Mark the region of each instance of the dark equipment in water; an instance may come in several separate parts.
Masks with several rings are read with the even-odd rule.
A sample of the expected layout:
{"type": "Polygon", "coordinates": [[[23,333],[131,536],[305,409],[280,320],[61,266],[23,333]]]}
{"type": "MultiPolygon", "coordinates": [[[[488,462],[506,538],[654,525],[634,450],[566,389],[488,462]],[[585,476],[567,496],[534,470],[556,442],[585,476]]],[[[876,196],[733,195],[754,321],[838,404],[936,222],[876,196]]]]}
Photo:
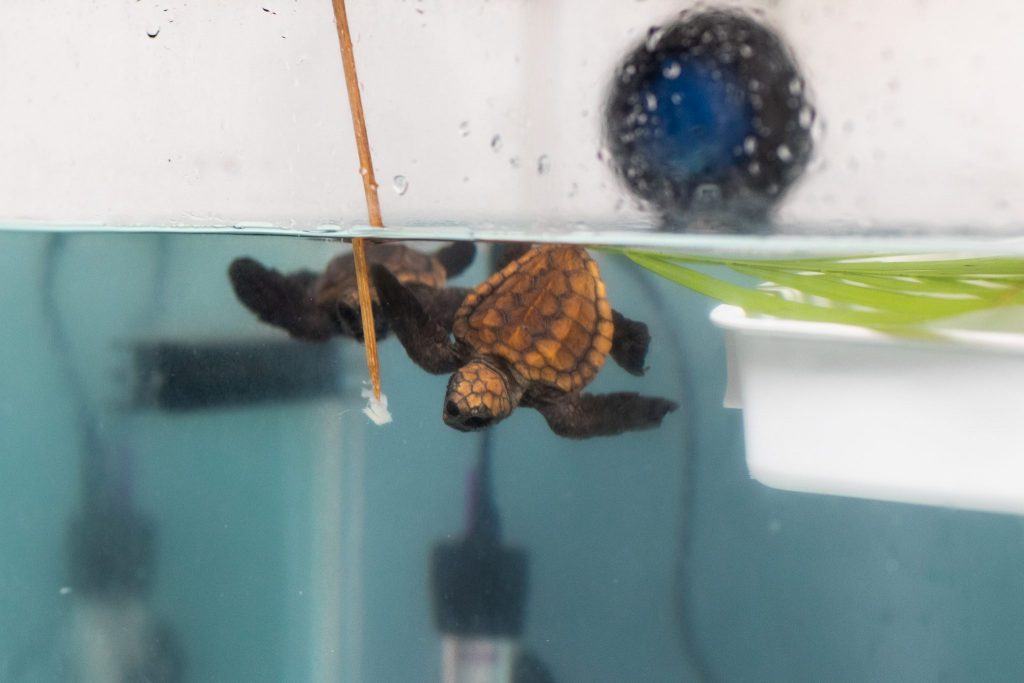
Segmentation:
{"type": "Polygon", "coordinates": [[[507,681],[511,683],[553,683],[554,679],[543,662],[534,654],[520,649],[518,642],[524,630],[529,568],[527,551],[502,544],[501,520],[494,499],[492,465],[493,432],[481,434],[481,447],[467,487],[467,521],[465,534],[460,539],[435,544],[430,558],[430,580],[435,625],[443,636],[444,681],[507,681]]]}
{"type": "MultiPolygon", "coordinates": [[[[362,343],[363,337],[354,259],[351,252],[333,258],[321,275],[307,270],[283,274],[247,257],[235,259],[229,267],[229,276],[237,298],[264,322],[283,329],[295,338],[313,341],[323,341],[335,336],[348,336],[362,343]]],[[[476,246],[470,242],[456,242],[432,254],[425,254],[399,243],[372,243],[366,246],[367,263],[385,265],[403,284],[434,288],[442,288],[448,279],[461,273],[473,262],[476,246]]],[[[375,329],[378,337],[387,336],[387,324],[375,309],[375,329]]]]}
{"type": "Polygon", "coordinates": [[[336,344],[308,344],[286,339],[279,340],[245,339],[196,340],[154,339],[135,342],[131,347],[133,367],[128,402],[133,409],[155,409],[177,412],[233,407],[241,405],[314,399],[339,395],[342,383],[341,358],[336,344]]]}
{"type": "Polygon", "coordinates": [[[582,389],[593,380],[609,355],[631,374],[642,375],[650,337],[646,326],[611,310],[597,265],[583,247],[568,245],[540,245],[528,250],[473,290],[410,290],[382,265],[372,267],[372,276],[385,316],[412,360],[432,374],[452,373],[442,413],[446,424],[463,432],[486,428],[505,418],[520,404],[540,411],[556,434],[572,438],[613,435],[632,430],[655,427],[677,405],[669,400],[624,392],[600,395],[582,393],[582,389]]]}
{"type": "Polygon", "coordinates": [[[668,26],[652,27],[646,39],[628,54],[616,70],[605,114],[605,137],[616,172],[630,190],[662,213],[665,229],[734,231],[727,221],[706,220],[717,215],[739,218],[751,224],[763,223],[783,195],[802,174],[811,155],[814,109],[807,96],[805,80],[781,37],[752,16],[737,10],[704,9],[684,11],[668,26]]]}

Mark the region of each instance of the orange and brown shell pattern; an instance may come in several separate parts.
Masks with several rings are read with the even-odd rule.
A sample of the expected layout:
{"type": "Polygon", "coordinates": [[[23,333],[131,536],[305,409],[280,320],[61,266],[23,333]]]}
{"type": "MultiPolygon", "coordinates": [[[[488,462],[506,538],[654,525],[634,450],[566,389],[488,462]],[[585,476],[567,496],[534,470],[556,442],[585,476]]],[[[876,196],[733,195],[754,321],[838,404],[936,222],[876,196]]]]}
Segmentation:
{"type": "MultiPolygon", "coordinates": [[[[439,259],[431,254],[425,254],[402,244],[385,243],[367,245],[366,253],[368,264],[380,264],[388,268],[403,285],[419,284],[439,289],[445,285],[447,274],[439,259]]],[[[352,308],[358,308],[358,293],[356,281],[354,259],[350,252],[330,260],[323,274],[318,277],[313,288],[313,298],[316,305],[343,303],[352,308]]],[[[376,292],[371,292],[372,300],[377,301],[376,292]]]]}
{"type": "Polygon", "coordinates": [[[581,389],[595,377],[611,348],[614,329],[611,309],[597,264],[583,247],[566,245],[539,245],[493,275],[467,296],[456,314],[453,333],[457,341],[468,346],[478,354],[502,359],[523,383],[537,382],[567,392],[581,389]]]}

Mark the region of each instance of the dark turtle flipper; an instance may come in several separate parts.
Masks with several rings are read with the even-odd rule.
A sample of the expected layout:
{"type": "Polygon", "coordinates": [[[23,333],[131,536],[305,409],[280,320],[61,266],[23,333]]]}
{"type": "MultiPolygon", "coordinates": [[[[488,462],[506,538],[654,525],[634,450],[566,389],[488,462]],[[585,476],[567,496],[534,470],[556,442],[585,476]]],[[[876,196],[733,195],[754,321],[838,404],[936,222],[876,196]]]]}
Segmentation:
{"type": "Polygon", "coordinates": [[[387,318],[393,331],[402,343],[411,359],[426,371],[436,374],[451,373],[463,364],[450,337],[450,331],[427,312],[419,299],[429,300],[438,290],[418,288],[417,293],[420,298],[409,289],[401,284],[387,268],[375,263],[371,268],[371,275],[384,314],[387,318]]]}
{"type": "Polygon", "coordinates": [[[597,436],[610,436],[628,431],[652,428],[658,426],[665,415],[679,406],[675,402],[660,398],[644,396],[631,392],[620,392],[600,395],[586,394],[568,394],[551,402],[532,404],[545,418],[552,430],[560,436],[579,439],[597,436]]]}
{"type": "Polygon", "coordinates": [[[465,241],[454,242],[435,253],[435,256],[444,268],[448,278],[454,277],[466,270],[471,264],[475,257],[476,251],[476,247],[473,242],[465,241]]]}
{"type": "Polygon", "coordinates": [[[423,286],[410,286],[410,290],[415,294],[429,317],[435,320],[446,330],[450,332],[453,326],[455,315],[467,295],[473,291],[471,288],[448,287],[439,289],[423,286]]]}
{"type": "Polygon", "coordinates": [[[621,367],[631,374],[639,376],[644,374],[646,356],[650,341],[650,336],[647,325],[641,322],[632,320],[613,310],[613,316],[614,330],[610,355],[621,367]]]}
{"type": "Polygon", "coordinates": [[[530,250],[534,245],[528,242],[495,242],[491,248],[491,269],[497,272],[513,261],[518,259],[530,250]]]}
{"type": "Polygon", "coordinates": [[[229,276],[238,299],[264,322],[285,329],[295,338],[316,341],[322,341],[340,333],[337,325],[325,312],[314,305],[311,295],[311,287],[317,276],[313,273],[306,271],[283,274],[265,267],[251,258],[238,258],[229,266],[229,276]]]}

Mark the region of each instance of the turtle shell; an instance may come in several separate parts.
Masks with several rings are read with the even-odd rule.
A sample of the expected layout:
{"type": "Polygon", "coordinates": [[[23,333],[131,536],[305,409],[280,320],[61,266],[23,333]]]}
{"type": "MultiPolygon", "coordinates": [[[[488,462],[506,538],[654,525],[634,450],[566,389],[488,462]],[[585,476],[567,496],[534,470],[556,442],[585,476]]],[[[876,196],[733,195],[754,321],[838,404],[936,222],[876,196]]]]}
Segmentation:
{"type": "Polygon", "coordinates": [[[581,246],[540,245],[494,274],[466,297],[456,314],[453,331],[456,340],[467,345],[479,354],[503,359],[521,379],[554,387],[566,392],[580,389],[592,380],[602,366],[611,347],[614,328],[611,310],[597,264],[581,246]]]}
{"type": "MultiPolygon", "coordinates": [[[[387,243],[367,245],[366,251],[368,264],[380,263],[389,269],[403,285],[420,284],[436,288],[443,287],[446,281],[446,272],[438,259],[431,254],[425,254],[401,244],[387,243]]],[[[324,272],[317,280],[314,290],[314,300],[318,305],[335,303],[342,301],[354,307],[357,303],[357,286],[355,272],[354,258],[351,252],[331,259],[324,272]]],[[[376,293],[372,292],[372,297],[376,302],[376,293]]]]}

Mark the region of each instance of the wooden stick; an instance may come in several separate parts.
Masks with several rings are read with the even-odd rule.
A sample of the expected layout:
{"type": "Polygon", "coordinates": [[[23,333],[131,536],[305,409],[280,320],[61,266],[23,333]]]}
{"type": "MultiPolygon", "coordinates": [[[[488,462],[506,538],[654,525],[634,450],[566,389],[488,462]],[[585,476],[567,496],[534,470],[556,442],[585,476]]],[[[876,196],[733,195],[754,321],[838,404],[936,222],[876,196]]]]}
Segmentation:
{"type": "MultiPolygon", "coordinates": [[[[332,0],[341,51],[344,72],[360,165],[369,220],[371,227],[383,227],[379,200],[361,98],[351,37],[344,0],[332,0]]],[[[375,398],[379,401],[381,394],[379,364],[364,240],[356,237],[353,241],[353,252],[367,363],[375,398]]]]}

